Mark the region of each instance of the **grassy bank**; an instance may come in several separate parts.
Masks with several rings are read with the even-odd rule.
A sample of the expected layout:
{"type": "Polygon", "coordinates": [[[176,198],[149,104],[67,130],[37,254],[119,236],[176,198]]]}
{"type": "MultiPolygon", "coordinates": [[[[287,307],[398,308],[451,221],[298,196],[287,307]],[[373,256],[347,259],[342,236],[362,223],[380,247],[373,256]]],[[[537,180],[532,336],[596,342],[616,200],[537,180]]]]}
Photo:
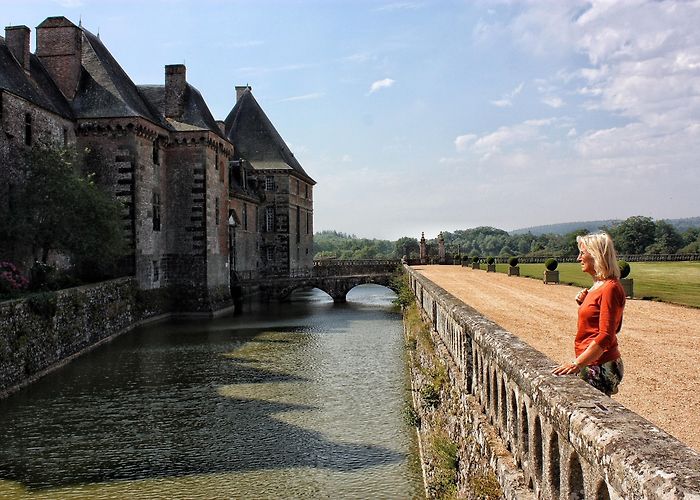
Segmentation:
{"type": "MultiPolygon", "coordinates": [[[[634,294],[636,299],[657,300],[700,308],[700,262],[635,262],[630,264],[632,269],[629,277],[634,279],[634,294]]],[[[579,263],[563,263],[558,266],[561,283],[584,287],[591,286],[591,277],[581,272],[579,263]]],[[[519,264],[521,275],[541,280],[544,269],[543,264],[519,264]]],[[[496,266],[498,272],[507,273],[508,264],[500,264],[496,266]]]]}

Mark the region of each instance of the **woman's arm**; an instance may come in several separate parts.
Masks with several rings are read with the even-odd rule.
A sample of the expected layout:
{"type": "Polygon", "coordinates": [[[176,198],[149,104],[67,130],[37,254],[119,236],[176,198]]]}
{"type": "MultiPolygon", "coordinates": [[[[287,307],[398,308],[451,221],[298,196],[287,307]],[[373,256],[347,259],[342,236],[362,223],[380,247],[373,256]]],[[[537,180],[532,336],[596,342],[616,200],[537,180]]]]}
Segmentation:
{"type": "Polygon", "coordinates": [[[569,363],[565,363],[555,368],[552,373],[556,375],[564,375],[578,373],[583,366],[586,366],[594,362],[604,353],[604,349],[599,346],[594,340],[589,345],[584,352],[579,355],[575,360],[569,363]]]}

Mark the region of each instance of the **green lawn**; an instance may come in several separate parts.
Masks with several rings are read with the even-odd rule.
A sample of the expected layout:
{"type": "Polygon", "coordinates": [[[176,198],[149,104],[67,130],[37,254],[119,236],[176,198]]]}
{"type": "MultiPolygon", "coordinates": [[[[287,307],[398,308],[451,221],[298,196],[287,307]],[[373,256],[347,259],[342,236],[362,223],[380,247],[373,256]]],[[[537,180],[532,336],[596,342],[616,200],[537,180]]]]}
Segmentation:
{"type": "MultiPolygon", "coordinates": [[[[634,295],[636,299],[658,300],[700,308],[700,262],[630,262],[631,270],[629,277],[634,279],[634,295]]],[[[590,286],[592,282],[590,276],[581,272],[579,263],[561,263],[558,268],[561,283],[585,287],[590,286]]],[[[543,264],[519,264],[521,275],[542,280],[544,268],[543,264]]],[[[508,264],[497,264],[497,271],[507,273],[508,264]]]]}

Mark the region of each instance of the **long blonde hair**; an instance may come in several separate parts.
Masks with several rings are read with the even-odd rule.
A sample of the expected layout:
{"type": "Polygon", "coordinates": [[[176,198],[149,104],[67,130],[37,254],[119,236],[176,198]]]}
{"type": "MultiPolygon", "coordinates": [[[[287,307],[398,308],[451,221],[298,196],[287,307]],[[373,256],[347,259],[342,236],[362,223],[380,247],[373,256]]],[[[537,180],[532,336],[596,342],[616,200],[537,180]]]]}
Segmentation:
{"type": "Polygon", "coordinates": [[[590,253],[594,260],[595,278],[600,280],[605,279],[620,279],[620,271],[617,259],[617,255],[612,238],[606,232],[601,232],[576,237],[577,243],[580,251],[584,246],[588,253],[590,253]]]}

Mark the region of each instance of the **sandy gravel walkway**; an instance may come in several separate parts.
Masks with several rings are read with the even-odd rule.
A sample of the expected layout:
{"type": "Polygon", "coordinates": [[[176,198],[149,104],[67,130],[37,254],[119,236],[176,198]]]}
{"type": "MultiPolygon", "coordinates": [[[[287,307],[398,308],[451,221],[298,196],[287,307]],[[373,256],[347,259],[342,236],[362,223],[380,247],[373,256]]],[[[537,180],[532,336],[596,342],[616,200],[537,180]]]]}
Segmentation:
{"type": "MultiPolygon", "coordinates": [[[[615,399],[700,452],[700,310],[663,303],[628,299],[621,333],[618,339],[625,366],[625,378],[615,399]]],[[[456,266],[420,266],[414,268],[428,278],[558,363],[570,360],[573,355],[573,341],[576,329],[576,306],[574,298],[579,288],[563,285],[546,285],[535,279],[508,276],[501,273],[489,273],[456,266]]]]}

